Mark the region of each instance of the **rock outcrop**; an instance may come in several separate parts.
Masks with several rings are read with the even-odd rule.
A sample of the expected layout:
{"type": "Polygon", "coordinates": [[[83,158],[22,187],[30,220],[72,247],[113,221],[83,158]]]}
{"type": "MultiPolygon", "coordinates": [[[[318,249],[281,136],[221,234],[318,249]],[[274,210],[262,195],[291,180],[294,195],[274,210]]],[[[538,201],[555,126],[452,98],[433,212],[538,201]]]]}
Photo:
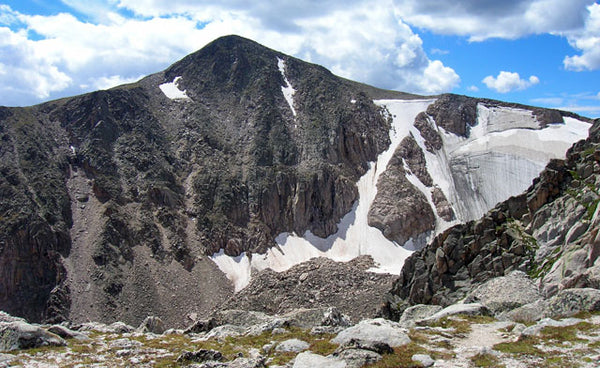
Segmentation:
{"type": "MultiPolygon", "coordinates": [[[[598,288],[597,236],[600,198],[597,187],[600,177],[600,121],[596,120],[590,131],[589,138],[575,144],[568,152],[565,160],[553,160],[525,193],[501,203],[479,220],[452,227],[437,237],[424,249],[415,253],[407,260],[399,278],[395,283],[388,301],[386,312],[395,319],[400,317],[402,311],[411,305],[424,304],[450,305],[463,298],[487,304],[494,313],[538,303],[540,298],[548,299],[557,294],[568,295],[571,288],[598,288]],[[511,288],[519,288],[514,292],[510,292],[511,288]]],[[[561,316],[546,305],[542,308],[538,307],[537,315],[561,316]]],[[[571,299],[595,305],[592,297],[583,297],[579,291],[571,299]]],[[[526,310],[522,309],[519,313],[526,315],[526,310]]]]}

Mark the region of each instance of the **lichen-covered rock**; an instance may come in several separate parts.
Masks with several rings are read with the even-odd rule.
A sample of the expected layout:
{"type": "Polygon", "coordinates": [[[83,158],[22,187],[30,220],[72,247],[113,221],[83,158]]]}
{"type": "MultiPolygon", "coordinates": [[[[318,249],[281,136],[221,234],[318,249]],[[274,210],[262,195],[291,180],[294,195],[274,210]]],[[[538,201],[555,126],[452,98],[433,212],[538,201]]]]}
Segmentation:
{"type": "Polygon", "coordinates": [[[179,355],[176,361],[179,363],[186,363],[195,362],[199,363],[207,361],[219,361],[223,360],[223,355],[219,351],[208,349],[201,349],[193,352],[189,351],[186,351],[179,355]]]}
{"type": "Polygon", "coordinates": [[[280,342],[275,348],[276,351],[281,352],[293,352],[298,353],[308,349],[310,345],[306,342],[302,340],[296,339],[290,339],[280,342]]]}
{"type": "Polygon", "coordinates": [[[321,355],[310,352],[302,352],[296,356],[294,361],[293,368],[312,368],[316,367],[331,368],[346,368],[347,364],[343,360],[333,357],[325,357],[321,355]]]}
{"type": "Polygon", "coordinates": [[[538,300],[542,297],[538,290],[537,286],[524,272],[518,271],[514,271],[505,276],[499,277],[489,280],[476,288],[466,297],[465,303],[481,303],[494,315],[511,310],[526,304],[532,303],[538,300]]]}
{"type": "Polygon", "coordinates": [[[408,308],[403,312],[399,322],[403,327],[410,328],[416,326],[416,321],[428,318],[435,314],[443,309],[441,306],[435,305],[430,305],[418,304],[408,308]]]}
{"type": "Polygon", "coordinates": [[[548,307],[543,311],[544,316],[553,318],[562,317],[567,317],[572,316],[580,312],[587,312],[600,311],[600,289],[583,288],[579,289],[575,288],[576,289],[567,289],[563,290],[548,300],[548,307]]]}

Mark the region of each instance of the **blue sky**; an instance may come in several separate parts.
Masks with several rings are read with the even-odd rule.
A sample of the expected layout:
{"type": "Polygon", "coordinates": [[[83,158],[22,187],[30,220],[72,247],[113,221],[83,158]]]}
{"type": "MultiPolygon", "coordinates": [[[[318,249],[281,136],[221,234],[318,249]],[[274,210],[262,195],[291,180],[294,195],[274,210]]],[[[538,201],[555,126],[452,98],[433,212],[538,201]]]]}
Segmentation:
{"type": "Polygon", "coordinates": [[[591,117],[600,117],[600,3],[591,0],[459,0],[448,2],[433,0],[297,0],[293,1],[239,0],[56,0],[52,1],[32,0],[0,1],[0,105],[21,106],[110,87],[136,80],[145,75],[159,71],[216,38],[228,34],[239,34],[286,53],[323,65],[339,75],[380,87],[424,94],[449,92],[569,110],[591,117]]]}

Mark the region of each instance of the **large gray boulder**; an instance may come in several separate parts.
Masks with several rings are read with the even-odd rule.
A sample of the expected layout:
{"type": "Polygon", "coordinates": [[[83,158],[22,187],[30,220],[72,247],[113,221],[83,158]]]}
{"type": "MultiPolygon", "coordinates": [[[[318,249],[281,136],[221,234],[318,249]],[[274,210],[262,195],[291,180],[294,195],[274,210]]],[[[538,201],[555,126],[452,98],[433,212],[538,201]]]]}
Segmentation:
{"type": "Polygon", "coordinates": [[[81,341],[87,341],[92,340],[88,336],[84,334],[70,329],[64,326],[60,325],[54,325],[47,328],[48,332],[55,334],[64,339],[75,339],[81,341]]]}
{"type": "Polygon", "coordinates": [[[448,316],[457,315],[485,315],[489,314],[489,313],[486,307],[479,303],[469,303],[465,304],[454,304],[447,307],[427,318],[417,321],[417,324],[425,324],[436,321],[440,319],[448,316]]]}
{"type": "Polygon", "coordinates": [[[347,364],[343,360],[333,357],[327,357],[317,354],[309,352],[302,352],[296,356],[293,366],[293,368],[313,368],[317,367],[322,368],[347,368],[347,364]]]}
{"type": "Polygon", "coordinates": [[[552,318],[563,317],[568,317],[576,314],[582,312],[600,311],[600,290],[589,288],[575,288],[573,289],[567,289],[563,290],[548,300],[548,306],[544,312],[544,316],[552,318]]]}
{"type": "Polygon", "coordinates": [[[506,312],[499,315],[497,319],[503,320],[507,320],[524,323],[533,322],[540,320],[543,316],[544,310],[548,307],[548,303],[545,299],[541,299],[532,303],[526,304],[522,306],[506,312]]]}
{"type": "Polygon", "coordinates": [[[415,327],[417,320],[421,320],[430,317],[444,308],[438,305],[431,305],[419,304],[408,308],[404,311],[399,321],[400,325],[407,328],[415,327]]]}
{"type": "Polygon", "coordinates": [[[499,277],[489,280],[476,288],[466,297],[465,303],[480,303],[484,306],[494,315],[517,308],[523,305],[535,302],[541,298],[538,288],[535,284],[524,272],[519,271],[515,271],[505,276],[499,277]]]}
{"type": "Polygon", "coordinates": [[[347,368],[360,368],[368,364],[372,364],[382,359],[382,356],[374,351],[361,349],[346,349],[334,355],[345,362],[347,368]]]}
{"type": "Polygon", "coordinates": [[[275,350],[279,352],[296,352],[296,353],[304,351],[308,349],[310,345],[306,342],[298,339],[291,339],[283,341],[276,346],[275,350]]]}
{"type": "Polygon", "coordinates": [[[339,345],[348,343],[352,340],[379,342],[387,344],[392,347],[402,346],[410,343],[410,339],[407,335],[407,330],[403,328],[399,323],[380,318],[375,319],[370,319],[361,321],[356,325],[348,328],[340,332],[335,338],[330,341],[339,345]]]}
{"type": "Polygon", "coordinates": [[[0,323],[0,351],[11,351],[15,350],[35,348],[43,346],[65,346],[66,342],[60,337],[43,329],[43,328],[20,321],[14,321],[16,322],[0,323]]]}

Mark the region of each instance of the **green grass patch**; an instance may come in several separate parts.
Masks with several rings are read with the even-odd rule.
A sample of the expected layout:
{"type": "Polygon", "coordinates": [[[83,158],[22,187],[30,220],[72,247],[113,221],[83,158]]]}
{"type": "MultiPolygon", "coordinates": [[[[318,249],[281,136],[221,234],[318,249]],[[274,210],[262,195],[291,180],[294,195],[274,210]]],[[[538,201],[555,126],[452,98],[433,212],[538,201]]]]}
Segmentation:
{"type": "Polygon", "coordinates": [[[560,327],[553,327],[549,326],[542,329],[541,332],[541,337],[547,342],[549,340],[561,343],[568,341],[569,342],[587,342],[588,340],[582,338],[577,336],[578,332],[582,332],[593,331],[599,327],[587,322],[581,322],[572,326],[560,327]]]}
{"type": "Polygon", "coordinates": [[[470,358],[470,359],[472,363],[475,367],[496,367],[498,368],[505,367],[505,365],[501,363],[499,358],[491,354],[482,354],[480,353],[470,358]]]}
{"type": "Polygon", "coordinates": [[[538,356],[544,353],[534,345],[539,344],[539,339],[534,337],[525,337],[515,342],[506,342],[497,344],[493,346],[493,349],[500,352],[510,354],[529,355],[538,356]]]}

